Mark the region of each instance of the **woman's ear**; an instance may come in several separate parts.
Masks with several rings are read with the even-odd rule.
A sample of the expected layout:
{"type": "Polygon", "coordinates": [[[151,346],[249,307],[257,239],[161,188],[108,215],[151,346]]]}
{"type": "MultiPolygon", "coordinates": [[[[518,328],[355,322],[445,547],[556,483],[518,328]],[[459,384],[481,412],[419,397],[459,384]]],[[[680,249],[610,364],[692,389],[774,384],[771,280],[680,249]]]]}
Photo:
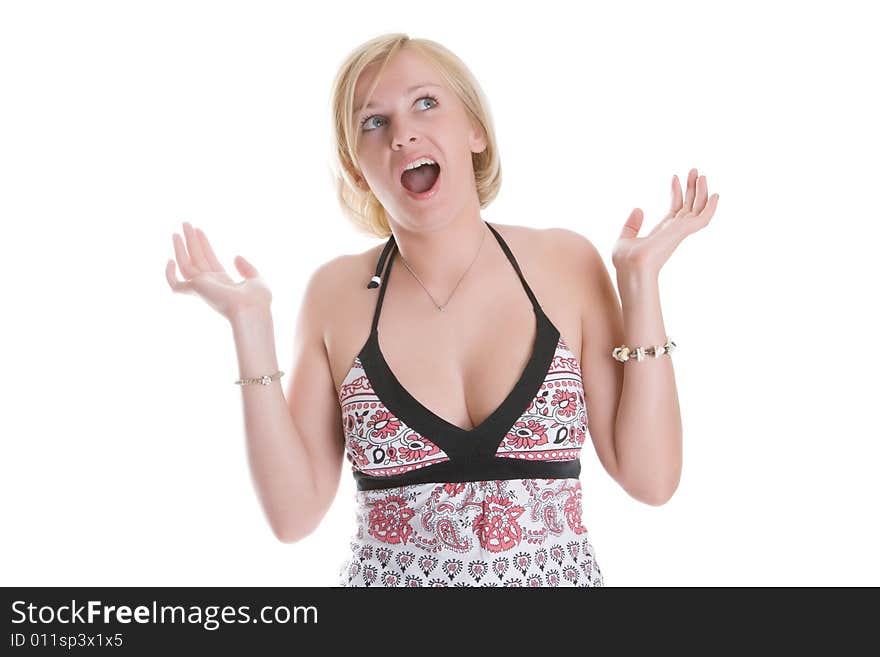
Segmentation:
{"type": "Polygon", "coordinates": [[[470,148],[473,153],[482,153],[488,146],[488,141],[486,137],[485,132],[480,125],[472,121],[471,123],[472,131],[469,139],[470,143],[470,148]]]}

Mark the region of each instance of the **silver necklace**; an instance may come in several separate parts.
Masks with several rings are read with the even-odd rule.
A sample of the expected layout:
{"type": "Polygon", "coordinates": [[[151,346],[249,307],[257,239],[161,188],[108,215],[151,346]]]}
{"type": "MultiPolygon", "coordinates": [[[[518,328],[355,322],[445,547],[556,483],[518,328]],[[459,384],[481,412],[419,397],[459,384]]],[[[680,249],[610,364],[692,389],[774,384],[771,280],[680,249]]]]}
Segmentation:
{"type": "Polygon", "coordinates": [[[462,280],[474,263],[478,256],[486,236],[486,231],[484,225],[483,237],[477,250],[476,254],[470,264],[462,275],[450,294],[446,302],[442,305],[438,305],[430,293],[412,269],[398,248],[398,252],[406,267],[422,287],[431,299],[433,304],[437,307],[438,311],[442,312],[448,304],[462,280]]]}

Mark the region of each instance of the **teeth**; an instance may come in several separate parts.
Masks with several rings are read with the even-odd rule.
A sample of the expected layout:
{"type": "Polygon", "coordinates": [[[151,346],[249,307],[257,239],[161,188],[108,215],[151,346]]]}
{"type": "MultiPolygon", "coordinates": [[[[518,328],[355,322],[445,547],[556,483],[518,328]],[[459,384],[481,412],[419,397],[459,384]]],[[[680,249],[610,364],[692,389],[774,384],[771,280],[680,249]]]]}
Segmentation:
{"type": "Polygon", "coordinates": [[[412,162],[405,167],[405,171],[406,170],[414,169],[424,164],[437,164],[431,159],[426,157],[422,157],[412,162]]]}

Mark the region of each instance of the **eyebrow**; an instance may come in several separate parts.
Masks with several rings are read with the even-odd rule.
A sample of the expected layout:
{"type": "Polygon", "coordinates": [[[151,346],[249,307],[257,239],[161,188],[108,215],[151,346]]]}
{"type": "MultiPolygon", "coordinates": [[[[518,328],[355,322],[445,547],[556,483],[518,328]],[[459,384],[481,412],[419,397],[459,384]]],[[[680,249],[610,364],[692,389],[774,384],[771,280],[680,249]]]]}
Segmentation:
{"type": "MultiPolygon", "coordinates": [[[[431,83],[421,83],[413,86],[406,90],[403,95],[408,95],[420,89],[425,88],[442,88],[440,85],[431,83]]],[[[361,112],[365,110],[375,106],[375,103],[371,102],[363,106],[355,109],[353,112],[353,115],[359,114],[361,112]]]]}

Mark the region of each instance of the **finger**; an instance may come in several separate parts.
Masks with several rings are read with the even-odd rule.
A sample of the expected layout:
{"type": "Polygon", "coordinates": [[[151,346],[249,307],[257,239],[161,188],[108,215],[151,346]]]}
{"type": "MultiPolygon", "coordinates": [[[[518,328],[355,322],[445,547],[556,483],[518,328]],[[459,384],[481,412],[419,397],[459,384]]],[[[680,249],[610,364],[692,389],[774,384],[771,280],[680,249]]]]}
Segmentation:
{"type": "Polygon", "coordinates": [[[244,277],[250,279],[259,276],[257,269],[242,256],[238,255],[235,260],[236,267],[244,277]]]}
{"type": "Polygon", "coordinates": [[[705,207],[698,216],[700,220],[707,224],[714,214],[718,202],[719,194],[715,193],[709,198],[705,207]]]}
{"type": "Polygon", "coordinates": [[[217,258],[204,232],[200,229],[196,227],[195,231],[203,250],[206,259],[212,271],[224,271],[224,269],[217,258]]]}
{"type": "Polygon", "coordinates": [[[695,198],[692,213],[700,213],[705,206],[708,195],[708,188],[706,175],[698,177],[697,181],[696,190],[696,196],[695,198]]]}
{"type": "Polygon", "coordinates": [[[173,292],[184,292],[188,291],[188,283],[179,281],[176,276],[174,259],[169,259],[166,265],[166,278],[173,292]]]}
{"type": "Polygon", "coordinates": [[[190,259],[182,239],[179,234],[175,233],[172,236],[174,248],[178,266],[184,278],[189,279],[199,273],[197,269],[193,265],[190,259]]]}
{"type": "Polygon", "coordinates": [[[693,203],[695,195],[695,184],[697,176],[697,169],[694,168],[689,171],[685,198],[684,203],[681,209],[685,212],[690,212],[693,207],[693,203]]]}
{"type": "Polygon", "coordinates": [[[623,238],[633,238],[637,236],[643,221],[644,216],[640,208],[635,208],[629,216],[621,232],[620,237],[623,238]]]}
{"type": "Polygon", "coordinates": [[[184,233],[186,238],[187,247],[190,253],[191,259],[194,265],[201,272],[209,271],[210,267],[204,255],[200,242],[197,237],[191,224],[187,222],[183,222],[184,233]]]}
{"type": "Polygon", "coordinates": [[[682,198],[682,192],[679,180],[676,174],[673,176],[672,187],[671,214],[674,216],[681,209],[683,201],[682,198]]]}

